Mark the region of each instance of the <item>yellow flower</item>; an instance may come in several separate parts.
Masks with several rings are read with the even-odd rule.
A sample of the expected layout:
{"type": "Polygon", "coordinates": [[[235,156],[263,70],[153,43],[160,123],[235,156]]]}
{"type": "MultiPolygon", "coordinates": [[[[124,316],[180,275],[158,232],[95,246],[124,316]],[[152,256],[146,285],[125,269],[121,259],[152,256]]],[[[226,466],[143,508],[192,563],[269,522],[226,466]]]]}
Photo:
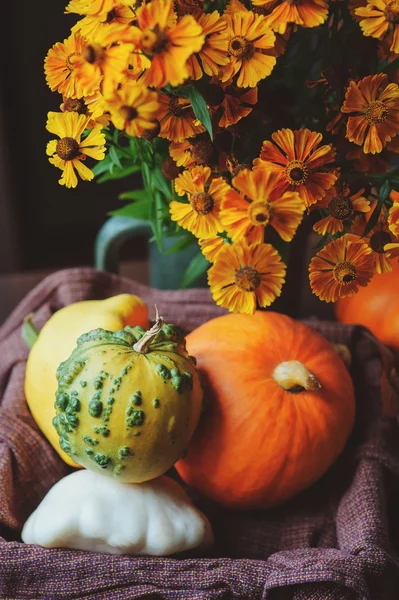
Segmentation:
{"type": "Polygon", "coordinates": [[[215,164],[217,160],[217,153],[207,134],[206,137],[200,135],[200,136],[182,141],[183,142],[172,142],[169,147],[169,153],[179,167],[181,166],[185,168],[189,169],[197,165],[201,165],[203,166],[215,164]]]}
{"type": "Polygon", "coordinates": [[[238,74],[237,87],[255,87],[261,80],[270,75],[276,62],[276,58],[272,55],[276,37],[267,24],[266,18],[253,13],[243,11],[225,16],[229,30],[229,38],[228,51],[229,63],[222,68],[220,79],[224,82],[238,74]]]}
{"type": "Polygon", "coordinates": [[[354,219],[351,230],[354,235],[359,237],[370,249],[374,258],[376,270],[379,274],[392,271],[392,260],[399,258],[399,249],[398,238],[393,235],[390,231],[388,222],[383,212],[381,212],[377,223],[366,236],[364,234],[365,228],[375,208],[375,202],[374,202],[369,213],[364,216],[359,216],[354,219]]]}
{"type": "Polygon", "coordinates": [[[389,83],[387,75],[383,74],[367,76],[357,83],[351,81],[346,93],[345,101],[341,109],[343,113],[355,113],[357,116],[350,116],[347,123],[346,136],[348,140],[362,147],[365,153],[380,153],[386,144],[399,133],[399,86],[393,83],[389,83]]]}
{"type": "Polygon", "coordinates": [[[84,98],[68,98],[63,95],[63,102],[60,106],[61,111],[66,112],[75,112],[87,116],[89,119],[86,127],[89,129],[93,129],[96,125],[101,124],[103,128],[108,126],[110,121],[110,116],[106,108],[104,99],[100,92],[95,93],[97,94],[84,98]]]}
{"type": "Polygon", "coordinates": [[[94,176],[93,172],[82,163],[88,156],[97,160],[102,160],[105,155],[105,136],[101,131],[101,125],[96,126],[83,141],[81,138],[82,134],[88,123],[88,118],[75,112],[65,112],[63,113],[49,113],[49,117],[47,122],[46,127],[49,132],[59,136],[60,140],[52,140],[47,145],[46,152],[49,157],[50,163],[63,171],[59,184],[64,185],[69,188],[73,188],[77,186],[78,180],[75,171],[77,171],[81,179],[91,181],[94,176]]]}
{"type": "Polygon", "coordinates": [[[221,203],[226,193],[230,189],[224,178],[216,178],[209,181],[211,176],[211,170],[209,167],[197,166],[190,171],[186,171],[179,175],[174,182],[176,192],[181,196],[186,194],[190,203],[185,203],[174,201],[170,202],[170,209],[171,219],[179,224],[183,228],[188,230],[197,237],[203,239],[212,238],[223,231],[219,217],[221,203]]]}
{"type": "Polygon", "coordinates": [[[122,87],[116,91],[112,97],[108,99],[107,106],[111,114],[111,119],[115,127],[120,130],[125,130],[128,135],[133,136],[140,136],[144,130],[153,128],[159,106],[156,92],[150,91],[145,85],[133,82],[122,87]]]}
{"type": "Polygon", "coordinates": [[[285,33],[288,24],[291,23],[308,28],[316,27],[322,24],[326,21],[328,14],[328,4],[327,0],[295,0],[294,2],[291,0],[253,0],[252,4],[257,7],[262,7],[268,11],[268,23],[272,28],[280,33],[285,33]]]}
{"type": "Polygon", "coordinates": [[[176,16],[173,10],[172,0],[155,0],[141,6],[136,12],[138,29],[135,33],[138,47],[151,61],[151,65],[145,75],[145,83],[151,87],[162,87],[167,85],[176,86],[184,82],[188,78],[189,74],[186,64],[189,57],[195,52],[199,52],[205,40],[201,27],[191,15],[185,15],[176,23],[176,16]]]}
{"type": "Polygon", "coordinates": [[[393,204],[389,211],[388,222],[390,231],[395,237],[399,237],[399,192],[392,190],[390,196],[390,197],[393,202],[393,204]]]}
{"type": "Polygon", "coordinates": [[[258,306],[267,307],[281,294],[281,290],[284,283],[286,268],[277,251],[269,244],[254,244],[249,246],[242,241],[232,245],[226,244],[217,254],[214,265],[208,270],[208,281],[215,303],[233,312],[253,314],[258,306]]]}
{"type": "Polygon", "coordinates": [[[399,0],[374,0],[365,7],[361,6],[355,10],[356,17],[364,17],[360,22],[360,26],[365,36],[370,36],[378,39],[383,40],[387,33],[393,33],[392,43],[390,49],[394,53],[399,54],[399,0]]]}
{"type": "Polygon", "coordinates": [[[72,32],[80,32],[89,42],[91,40],[115,23],[119,24],[128,25],[134,18],[134,12],[132,6],[127,6],[122,3],[118,3],[112,10],[100,16],[87,16],[78,21],[71,29],[72,32]]]}
{"type": "Polygon", "coordinates": [[[313,229],[321,235],[334,234],[344,231],[344,222],[353,218],[356,212],[367,213],[370,209],[370,202],[363,196],[364,188],[350,196],[350,190],[347,186],[342,188],[337,185],[335,185],[327,191],[323,199],[311,206],[311,209],[321,209],[329,214],[314,224],[313,229]]]}
{"type": "Polygon", "coordinates": [[[287,191],[281,194],[275,186],[279,179],[279,174],[271,171],[258,171],[254,172],[244,168],[232,181],[233,186],[240,191],[241,195],[233,189],[228,191],[222,205],[222,210],[220,216],[221,222],[230,238],[235,241],[245,238],[248,243],[258,243],[263,242],[265,228],[269,226],[273,227],[284,241],[291,241],[303,217],[305,206],[298,193],[294,191],[287,191]]]}
{"type": "Polygon", "coordinates": [[[313,293],[326,302],[335,302],[340,298],[346,297],[357,293],[359,286],[367,286],[374,273],[374,260],[370,248],[360,241],[353,241],[353,236],[345,235],[325,246],[311,261],[309,271],[310,283],[313,293]]]}
{"type": "Polygon", "coordinates": [[[272,134],[273,143],[267,140],[263,144],[260,159],[254,159],[254,169],[272,170],[280,173],[280,181],[276,184],[281,193],[285,191],[297,191],[307,207],[321,199],[338,178],[338,170],[326,167],[335,159],[335,151],[331,144],[320,146],[322,135],[307,129],[293,131],[289,129],[282,129],[272,134]]]}
{"type": "Polygon", "coordinates": [[[108,14],[119,4],[130,6],[134,4],[133,0],[70,0],[65,10],[66,13],[73,13],[81,15],[107,17],[108,14]]]}
{"type": "MultiPolygon", "coordinates": [[[[76,67],[87,45],[83,37],[78,33],[72,35],[62,43],[58,42],[49,50],[45,60],[45,68],[46,82],[52,91],[57,91],[67,97],[75,98],[84,96],[85,92],[77,75],[76,67]]],[[[98,90],[100,83],[100,79],[93,82],[93,91],[98,90]]]]}
{"type": "Polygon", "coordinates": [[[203,35],[205,36],[205,41],[198,55],[194,54],[190,57],[187,65],[191,79],[198,79],[202,77],[202,69],[208,76],[218,75],[221,66],[226,65],[229,61],[227,50],[229,42],[229,38],[227,28],[227,23],[224,18],[219,16],[219,12],[215,11],[208,14],[203,13],[197,19],[197,23],[201,26],[203,35]],[[201,60],[202,68],[200,67],[199,59],[201,60]]]}
{"type": "Polygon", "coordinates": [[[205,258],[210,262],[215,262],[217,256],[219,252],[224,246],[226,242],[222,236],[217,236],[205,239],[200,239],[198,243],[205,258]]]}
{"type": "Polygon", "coordinates": [[[175,142],[181,142],[188,138],[194,137],[200,133],[205,131],[205,127],[198,121],[193,112],[191,104],[188,99],[179,97],[174,95],[170,96],[166,94],[160,94],[159,97],[160,106],[157,117],[161,124],[161,130],[159,136],[175,142]]]}

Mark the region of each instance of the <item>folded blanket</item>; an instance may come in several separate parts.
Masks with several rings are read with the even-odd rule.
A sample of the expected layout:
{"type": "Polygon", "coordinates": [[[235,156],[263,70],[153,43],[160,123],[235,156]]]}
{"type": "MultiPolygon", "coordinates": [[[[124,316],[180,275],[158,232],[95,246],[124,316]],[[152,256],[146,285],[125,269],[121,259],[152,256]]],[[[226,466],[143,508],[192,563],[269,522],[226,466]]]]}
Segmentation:
{"type": "Polygon", "coordinates": [[[166,319],[189,330],[224,312],[214,305],[208,290],[158,291],[119,277],[86,269],[73,269],[54,274],[42,281],[17,308],[0,330],[0,583],[0,598],[26,600],[35,598],[73,600],[77,598],[119,600],[138,598],[196,600],[230,599],[289,600],[396,600],[399,596],[399,562],[395,545],[399,539],[399,426],[394,416],[394,401],[383,370],[387,355],[367,331],[331,322],[311,321],[311,325],[333,342],[349,345],[353,359],[351,369],[356,389],[357,405],[356,425],[343,454],[319,482],[281,507],[266,511],[238,512],[221,509],[205,499],[194,496],[197,504],[211,519],[217,543],[208,554],[200,557],[138,558],[42,548],[21,543],[19,535],[24,522],[53,484],[70,471],[40,433],[26,405],[23,389],[25,362],[28,352],[19,334],[24,315],[33,312],[35,325],[40,328],[54,311],[70,303],[86,299],[98,299],[125,292],[140,295],[151,307],[156,303],[166,319]]]}

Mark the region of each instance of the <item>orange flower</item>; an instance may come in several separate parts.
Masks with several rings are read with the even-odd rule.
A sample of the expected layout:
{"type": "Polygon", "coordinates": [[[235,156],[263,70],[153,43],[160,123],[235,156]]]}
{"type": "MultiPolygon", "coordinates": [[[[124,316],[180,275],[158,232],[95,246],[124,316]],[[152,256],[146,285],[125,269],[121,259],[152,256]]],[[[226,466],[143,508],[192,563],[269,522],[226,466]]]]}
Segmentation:
{"type": "Polygon", "coordinates": [[[132,6],[127,6],[122,3],[118,3],[112,10],[100,16],[87,16],[77,22],[71,29],[72,32],[80,32],[89,42],[91,40],[114,24],[121,24],[126,25],[132,22],[134,18],[134,12],[132,6]]]}
{"type": "Polygon", "coordinates": [[[226,242],[223,237],[217,236],[213,237],[199,240],[199,245],[204,256],[210,262],[215,262],[217,256],[219,252],[224,246],[226,242]]]}
{"type": "Polygon", "coordinates": [[[370,209],[370,203],[363,195],[364,189],[359,190],[356,194],[350,195],[350,189],[347,187],[341,187],[335,185],[329,189],[323,199],[312,206],[311,209],[322,209],[322,212],[328,212],[326,216],[313,225],[313,229],[321,235],[334,234],[344,231],[344,222],[354,217],[356,212],[367,213],[370,209]]]}
{"type": "Polygon", "coordinates": [[[222,306],[233,312],[253,314],[258,306],[267,307],[281,294],[281,290],[284,283],[286,268],[277,251],[269,244],[254,244],[249,246],[242,241],[231,245],[226,243],[219,251],[216,257],[214,265],[208,270],[208,282],[216,305],[222,306]]]}
{"type": "Polygon", "coordinates": [[[179,85],[190,76],[186,64],[188,59],[192,54],[201,50],[205,40],[201,27],[191,15],[185,15],[176,24],[176,16],[173,12],[173,5],[172,0],[153,0],[152,2],[142,5],[137,11],[137,22],[139,30],[135,32],[138,47],[151,61],[151,65],[146,73],[145,82],[150,87],[162,87],[168,84],[175,86],[179,85]]]}
{"type": "MultiPolygon", "coordinates": [[[[83,37],[79,34],[73,34],[62,43],[58,42],[49,50],[45,60],[45,68],[46,82],[52,91],[57,91],[67,97],[75,98],[84,96],[85,92],[80,80],[77,76],[76,66],[84,51],[87,45],[83,37]]],[[[100,77],[98,80],[93,82],[93,92],[99,89],[100,81],[100,77]]]]}
{"type": "Polygon", "coordinates": [[[390,197],[393,202],[393,204],[389,211],[388,222],[390,231],[395,237],[399,237],[399,192],[392,190],[390,196],[390,197]]]}
{"type": "Polygon", "coordinates": [[[291,241],[303,217],[305,206],[298,193],[294,191],[287,191],[281,194],[275,186],[279,178],[279,174],[272,171],[252,171],[244,168],[232,181],[233,186],[240,191],[241,195],[232,188],[228,191],[222,204],[222,210],[220,216],[221,222],[230,238],[235,241],[245,238],[248,243],[263,243],[265,227],[269,226],[273,227],[284,241],[291,241]]]}
{"type": "MultiPolygon", "coordinates": [[[[86,98],[68,98],[63,95],[63,101],[59,108],[63,112],[73,112],[84,115],[88,118],[87,129],[92,129],[99,124],[103,127],[108,127],[110,120],[110,115],[106,111],[104,100],[101,94],[99,92],[96,94],[86,98]]],[[[56,113],[47,113],[50,114],[58,114],[56,113]]]]}
{"type": "Polygon", "coordinates": [[[178,17],[181,17],[188,14],[193,16],[196,20],[203,14],[204,10],[204,0],[175,0],[174,4],[176,13],[177,13],[178,17]]]}
{"type": "Polygon", "coordinates": [[[47,130],[54,134],[59,136],[60,140],[52,140],[47,145],[46,152],[49,157],[49,162],[63,171],[59,184],[64,185],[69,188],[73,188],[77,186],[78,180],[75,171],[77,171],[81,179],[91,181],[94,177],[93,172],[81,162],[88,156],[97,160],[102,160],[105,155],[105,136],[101,131],[101,125],[96,126],[82,142],[81,137],[83,132],[87,126],[88,120],[85,115],[80,115],[75,112],[65,112],[63,113],[49,113],[46,126],[47,130]]]}
{"type": "Polygon", "coordinates": [[[374,260],[370,248],[362,242],[354,241],[352,236],[345,235],[326,246],[312,259],[309,268],[310,283],[313,293],[326,302],[335,302],[340,298],[346,297],[357,293],[359,286],[366,287],[374,273],[374,260]]]}
{"type": "Polygon", "coordinates": [[[210,165],[216,163],[216,153],[215,148],[210,140],[208,134],[206,137],[202,136],[185,140],[181,142],[172,142],[169,147],[169,151],[170,155],[174,160],[178,166],[182,166],[189,169],[197,165],[210,165]]]}
{"type": "Polygon", "coordinates": [[[126,134],[133,136],[139,136],[147,129],[153,129],[159,106],[156,92],[150,91],[147,87],[142,84],[136,83],[130,83],[117,90],[112,97],[106,102],[111,115],[111,119],[115,127],[120,130],[125,130],[126,134]]]}
{"type": "Polygon", "coordinates": [[[351,231],[355,235],[360,237],[362,242],[366,244],[370,249],[374,258],[376,270],[379,274],[392,271],[392,260],[399,258],[399,240],[390,232],[388,222],[383,212],[381,212],[377,223],[365,237],[364,232],[368,221],[374,209],[375,203],[368,215],[356,217],[353,223],[351,231]],[[390,245],[389,249],[386,245],[390,245]]]}
{"type": "MultiPolygon", "coordinates": [[[[356,172],[377,174],[378,173],[386,173],[389,165],[388,158],[385,153],[389,150],[389,145],[378,155],[366,154],[363,152],[362,148],[351,145],[351,150],[346,153],[346,160],[353,160],[353,167],[356,172]]],[[[399,138],[397,136],[394,140],[399,138]]]]}
{"type": "Polygon", "coordinates": [[[179,97],[174,95],[170,96],[166,94],[159,94],[159,100],[160,106],[157,117],[161,124],[161,130],[159,136],[175,142],[181,142],[186,139],[195,136],[200,133],[205,131],[205,127],[196,118],[193,112],[189,99],[179,97]]]}
{"type": "Polygon", "coordinates": [[[365,153],[380,153],[385,145],[399,133],[399,86],[393,83],[389,83],[387,75],[383,74],[367,76],[357,83],[351,81],[346,93],[345,101],[341,109],[342,113],[357,113],[357,116],[350,116],[347,123],[346,136],[348,140],[362,147],[365,153]]]}
{"type": "Polygon", "coordinates": [[[201,78],[203,74],[202,69],[209,76],[218,75],[221,65],[226,65],[229,61],[227,51],[229,40],[227,29],[227,24],[224,18],[219,16],[219,12],[215,11],[212,13],[206,14],[204,13],[197,17],[197,23],[201,26],[203,35],[205,36],[205,41],[198,55],[194,54],[188,60],[187,66],[191,79],[197,80],[201,78]],[[201,60],[202,68],[200,67],[199,59],[201,60]]]}
{"type": "Polygon", "coordinates": [[[232,79],[223,83],[218,81],[217,78],[213,78],[207,88],[205,97],[209,106],[214,110],[220,109],[221,115],[218,125],[224,128],[235,124],[245,117],[249,115],[258,101],[258,87],[246,89],[240,88],[234,85],[232,79]]]}
{"type": "Polygon", "coordinates": [[[360,7],[355,10],[356,17],[364,17],[360,22],[360,26],[364,35],[374,37],[382,41],[387,34],[393,32],[392,42],[389,50],[399,55],[399,0],[374,0],[365,7],[360,7]]]}
{"type": "Polygon", "coordinates": [[[297,0],[294,2],[291,0],[253,0],[252,4],[257,7],[262,7],[269,11],[267,20],[272,29],[282,33],[286,32],[287,24],[292,23],[309,28],[316,27],[322,24],[326,21],[328,14],[328,4],[327,0],[297,0]]]}
{"type": "Polygon", "coordinates": [[[282,129],[272,134],[273,143],[267,140],[263,144],[260,159],[254,159],[254,169],[273,170],[279,173],[280,179],[276,185],[280,193],[287,191],[297,191],[307,208],[321,199],[338,178],[338,171],[327,167],[335,158],[335,151],[331,145],[318,146],[322,140],[322,134],[305,129],[293,131],[289,129],[282,129]]]}
{"type": "Polygon", "coordinates": [[[123,43],[123,38],[128,35],[128,30],[125,26],[116,24],[100,32],[85,49],[76,67],[76,75],[79,79],[84,90],[84,95],[90,95],[96,91],[97,82],[102,79],[102,91],[105,97],[112,95],[114,91],[122,80],[128,67],[130,55],[134,47],[132,43],[123,43]]]}
{"type": "Polygon", "coordinates": [[[255,15],[251,12],[239,12],[234,14],[229,14],[225,16],[229,29],[229,38],[228,51],[229,63],[222,70],[220,79],[224,82],[238,74],[237,83],[238,87],[255,87],[259,81],[270,75],[276,62],[275,56],[269,55],[273,52],[275,41],[275,35],[268,26],[266,20],[263,16],[255,15]]]}
{"type": "Polygon", "coordinates": [[[188,230],[200,239],[205,239],[214,237],[223,231],[219,218],[221,203],[224,198],[226,193],[230,189],[224,178],[215,178],[210,181],[211,171],[209,167],[198,166],[189,171],[185,171],[175,179],[174,184],[176,192],[181,196],[187,195],[189,203],[185,203],[173,201],[170,204],[170,209],[171,219],[179,224],[183,228],[188,230]]]}
{"type": "Polygon", "coordinates": [[[65,10],[66,13],[73,13],[81,15],[94,16],[98,17],[101,16],[105,17],[119,4],[130,6],[134,4],[133,0],[70,0],[65,10]]]}

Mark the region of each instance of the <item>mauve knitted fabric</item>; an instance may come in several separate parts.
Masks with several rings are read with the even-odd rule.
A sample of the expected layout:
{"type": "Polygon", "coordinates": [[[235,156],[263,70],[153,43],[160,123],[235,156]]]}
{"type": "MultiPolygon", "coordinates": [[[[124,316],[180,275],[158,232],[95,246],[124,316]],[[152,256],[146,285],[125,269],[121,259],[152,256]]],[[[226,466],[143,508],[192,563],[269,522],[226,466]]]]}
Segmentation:
{"type": "Polygon", "coordinates": [[[235,512],[221,509],[194,494],[193,499],[209,517],[214,528],[216,543],[208,555],[199,557],[194,554],[170,558],[137,558],[66,550],[46,549],[21,543],[19,535],[24,522],[54,483],[70,471],[40,433],[25,403],[23,385],[27,350],[20,336],[21,322],[26,314],[33,312],[35,324],[40,328],[54,311],[70,303],[86,299],[98,299],[125,292],[138,294],[152,307],[156,302],[166,320],[190,329],[224,312],[214,305],[208,290],[157,291],[119,277],[84,269],[75,269],[57,273],[45,279],[17,308],[0,330],[0,554],[0,599],[19,600],[38,598],[49,600],[102,599],[112,600],[151,599],[210,600],[214,599],[305,600],[399,600],[399,565],[396,545],[399,538],[399,431],[397,420],[386,414],[381,393],[382,360],[379,346],[365,330],[332,323],[310,322],[332,342],[348,344],[352,352],[352,371],[357,397],[356,425],[343,454],[319,482],[286,504],[273,510],[252,512],[235,512]]]}

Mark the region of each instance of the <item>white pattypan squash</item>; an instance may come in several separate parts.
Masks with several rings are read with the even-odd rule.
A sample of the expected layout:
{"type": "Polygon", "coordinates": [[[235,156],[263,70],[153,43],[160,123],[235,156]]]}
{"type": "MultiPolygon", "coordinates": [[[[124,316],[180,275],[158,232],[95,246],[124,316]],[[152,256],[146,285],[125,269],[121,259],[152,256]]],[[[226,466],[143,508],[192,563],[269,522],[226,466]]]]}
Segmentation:
{"type": "Polygon", "coordinates": [[[71,474],[57,482],[25,523],[22,533],[22,540],[29,544],[36,544],[49,548],[67,548],[106,553],[119,554],[164,556],[196,548],[209,546],[213,540],[211,527],[206,517],[194,507],[187,495],[176,482],[165,476],[140,484],[121,483],[87,470],[83,470],[71,474]]]}

